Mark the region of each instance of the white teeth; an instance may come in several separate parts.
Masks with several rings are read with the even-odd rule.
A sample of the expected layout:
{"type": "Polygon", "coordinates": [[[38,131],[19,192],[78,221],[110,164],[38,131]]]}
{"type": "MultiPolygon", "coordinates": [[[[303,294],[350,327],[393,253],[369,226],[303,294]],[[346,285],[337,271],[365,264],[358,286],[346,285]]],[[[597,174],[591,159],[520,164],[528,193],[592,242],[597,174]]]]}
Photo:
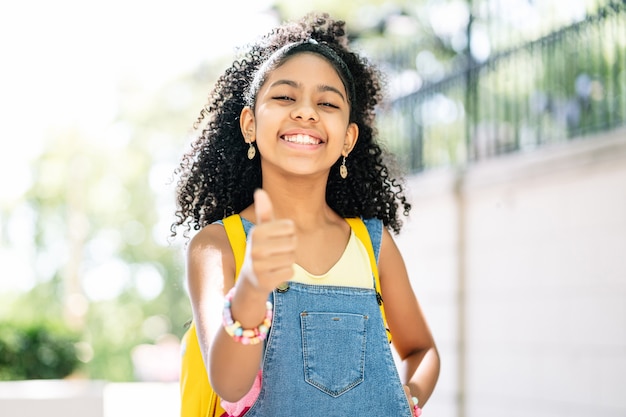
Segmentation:
{"type": "Polygon", "coordinates": [[[284,136],[284,140],[288,141],[288,142],[300,144],[311,144],[315,145],[320,143],[320,141],[307,135],[299,134],[295,135],[284,136]]]}

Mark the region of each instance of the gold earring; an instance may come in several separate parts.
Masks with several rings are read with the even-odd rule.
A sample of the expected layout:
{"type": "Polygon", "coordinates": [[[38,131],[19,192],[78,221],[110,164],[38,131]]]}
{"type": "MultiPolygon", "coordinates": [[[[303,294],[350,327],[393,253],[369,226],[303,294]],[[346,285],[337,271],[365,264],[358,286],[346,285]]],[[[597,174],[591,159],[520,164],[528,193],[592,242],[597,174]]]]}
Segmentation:
{"type": "Polygon", "coordinates": [[[256,153],[256,149],[252,143],[253,142],[249,142],[249,148],[247,152],[247,156],[249,160],[253,160],[255,157],[256,153]]]}
{"type": "Polygon", "coordinates": [[[342,163],[340,166],[340,170],[339,170],[341,178],[343,179],[347,178],[348,174],[348,172],[347,168],[345,164],[346,162],[346,158],[344,155],[342,163]]]}

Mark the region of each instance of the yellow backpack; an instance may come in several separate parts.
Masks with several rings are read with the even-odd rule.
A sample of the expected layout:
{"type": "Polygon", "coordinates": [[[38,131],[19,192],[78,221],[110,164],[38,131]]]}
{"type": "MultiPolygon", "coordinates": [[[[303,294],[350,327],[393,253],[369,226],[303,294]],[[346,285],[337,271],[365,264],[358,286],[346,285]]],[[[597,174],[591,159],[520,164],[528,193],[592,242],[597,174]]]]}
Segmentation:
{"type": "MultiPolygon", "coordinates": [[[[181,407],[181,417],[220,417],[225,412],[221,406],[218,395],[214,392],[210,384],[198,342],[195,324],[192,322],[182,340],[182,359],[180,381],[181,407]]],[[[246,234],[239,215],[233,215],[224,219],[223,223],[230,243],[233,250],[236,266],[236,278],[238,275],[244,258],[246,245],[246,234]]],[[[388,329],[380,291],[380,283],[376,261],[370,237],[365,225],[360,218],[348,218],[346,220],[367,250],[375,280],[375,289],[377,293],[383,321],[387,329],[387,335],[391,343],[391,336],[388,329]]]]}

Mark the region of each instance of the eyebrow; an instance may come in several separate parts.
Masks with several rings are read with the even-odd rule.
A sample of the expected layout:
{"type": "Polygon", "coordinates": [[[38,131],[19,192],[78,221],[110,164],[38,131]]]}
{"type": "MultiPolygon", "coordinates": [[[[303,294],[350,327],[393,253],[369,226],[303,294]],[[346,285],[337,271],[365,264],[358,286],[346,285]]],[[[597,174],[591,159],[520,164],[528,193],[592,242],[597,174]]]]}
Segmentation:
{"type": "MultiPolygon", "coordinates": [[[[274,87],[282,85],[286,85],[290,86],[294,88],[299,88],[302,86],[298,83],[292,80],[285,79],[281,79],[272,83],[269,87],[270,89],[274,87]]],[[[346,102],[345,98],[341,91],[334,87],[329,85],[321,84],[316,88],[320,92],[333,92],[337,94],[341,97],[344,102],[346,102]]]]}

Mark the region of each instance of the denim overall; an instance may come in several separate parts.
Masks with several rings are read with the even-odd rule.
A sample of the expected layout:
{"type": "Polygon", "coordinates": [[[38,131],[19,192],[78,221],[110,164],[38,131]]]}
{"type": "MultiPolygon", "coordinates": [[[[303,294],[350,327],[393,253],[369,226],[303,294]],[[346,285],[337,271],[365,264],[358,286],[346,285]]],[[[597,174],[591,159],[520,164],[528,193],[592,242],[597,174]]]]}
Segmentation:
{"type": "MultiPolygon", "coordinates": [[[[412,413],[400,380],[393,358],[374,289],[334,286],[322,286],[289,282],[288,288],[278,289],[273,292],[274,314],[273,323],[266,342],[263,363],[262,387],[257,400],[247,412],[245,417],[359,417],[363,416],[380,417],[411,417],[412,413]]],[[[366,221],[377,257],[381,236],[382,224],[378,221],[366,221]]],[[[247,233],[251,225],[245,220],[244,227],[247,233]]]]}

